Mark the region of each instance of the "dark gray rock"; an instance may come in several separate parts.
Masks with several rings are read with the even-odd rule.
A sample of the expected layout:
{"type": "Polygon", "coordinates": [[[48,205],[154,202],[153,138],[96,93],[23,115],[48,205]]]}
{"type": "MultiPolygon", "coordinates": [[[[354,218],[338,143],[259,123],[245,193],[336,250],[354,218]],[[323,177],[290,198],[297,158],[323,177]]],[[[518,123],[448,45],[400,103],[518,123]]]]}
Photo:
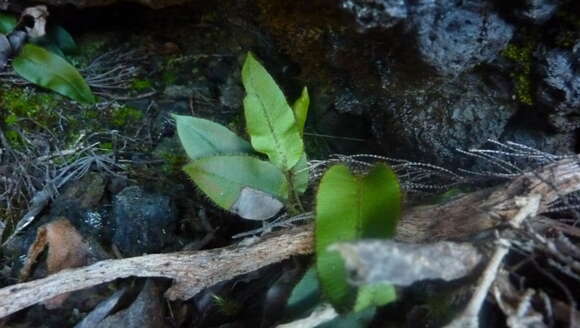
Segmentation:
{"type": "Polygon", "coordinates": [[[573,50],[554,49],[547,51],[537,53],[540,58],[539,73],[541,81],[537,89],[537,96],[539,101],[544,105],[547,112],[555,116],[551,121],[558,127],[565,130],[566,120],[562,117],[572,114],[578,114],[580,110],[580,41],[578,41],[573,50]]]}
{"type": "Polygon", "coordinates": [[[115,229],[113,237],[113,244],[115,244],[124,256],[136,256],[145,253],[159,252],[174,238],[173,231],[176,220],[174,210],[169,197],[157,194],[146,193],[138,186],[132,186],[126,188],[115,196],[113,203],[113,218],[115,225],[115,229]]]}
{"type": "Polygon", "coordinates": [[[481,63],[493,61],[512,38],[514,28],[500,18],[488,2],[483,1],[443,1],[421,0],[417,1],[403,0],[343,0],[340,5],[354,15],[359,26],[364,30],[374,28],[390,28],[400,22],[404,23],[410,39],[415,39],[415,46],[423,61],[434,68],[442,75],[455,76],[481,63]]]}
{"type": "Polygon", "coordinates": [[[486,82],[477,75],[469,74],[441,84],[433,82],[426,87],[390,99],[382,106],[387,111],[379,112],[374,122],[374,132],[382,141],[383,151],[390,156],[454,167],[465,167],[468,163],[458,162],[456,148],[465,149],[482,146],[488,138],[497,139],[502,134],[504,127],[515,111],[515,105],[512,104],[507,87],[503,87],[501,80],[486,82]]]}
{"type": "Polygon", "coordinates": [[[240,77],[238,76],[227,78],[226,82],[219,86],[219,92],[220,94],[219,99],[221,104],[228,108],[235,109],[240,109],[242,106],[243,100],[245,93],[240,83],[240,77]]]}
{"type": "Polygon", "coordinates": [[[4,68],[6,65],[10,56],[12,53],[12,49],[10,44],[9,41],[5,35],[0,34],[0,71],[4,70],[4,68]]]}
{"type": "Polygon", "coordinates": [[[409,11],[408,5],[406,0],[343,0],[341,3],[341,7],[354,14],[356,21],[362,29],[370,29],[378,27],[385,28],[390,28],[408,17],[409,11]]]}
{"type": "Polygon", "coordinates": [[[443,75],[455,76],[479,64],[493,61],[511,40],[514,29],[489,8],[481,8],[447,4],[436,6],[424,6],[413,15],[409,26],[416,38],[417,50],[421,55],[424,62],[435,68],[437,72],[443,75]]]}

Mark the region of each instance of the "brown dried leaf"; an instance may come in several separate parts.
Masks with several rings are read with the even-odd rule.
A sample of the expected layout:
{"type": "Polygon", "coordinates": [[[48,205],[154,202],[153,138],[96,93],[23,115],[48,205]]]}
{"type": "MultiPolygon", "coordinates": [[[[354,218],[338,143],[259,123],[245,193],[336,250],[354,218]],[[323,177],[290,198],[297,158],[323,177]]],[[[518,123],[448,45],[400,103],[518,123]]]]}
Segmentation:
{"type": "MultiPolygon", "coordinates": [[[[31,274],[32,268],[46,247],[48,247],[48,252],[46,262],[47,270],[50,275],[65,269],[79,267],[89,264],[91,255],[91,247],[74,227],[66,218],[62,217],[39,228],[38,227],[36,239],[29,249],[27,259],[20,275],[20,280],[26,280],[31,274]]],[[[69,294],[62,294],[45,302],[46,307],[50,309],[58,307],[65,301],[69,294]]]]}

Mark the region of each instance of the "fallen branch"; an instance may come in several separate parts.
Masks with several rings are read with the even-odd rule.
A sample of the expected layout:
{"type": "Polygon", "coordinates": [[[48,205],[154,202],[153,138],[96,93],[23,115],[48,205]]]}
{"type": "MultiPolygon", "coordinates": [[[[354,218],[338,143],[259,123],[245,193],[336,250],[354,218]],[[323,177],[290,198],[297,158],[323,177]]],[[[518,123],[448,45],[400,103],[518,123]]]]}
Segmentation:
{"type": "Polygon", "coordinates": [[[282,234],[275,234],[249,246],[236,245],[218,249],[194,252],[184,252],[148,255],[118,260],[105,260],[84,268],[63,271],[38,280],[17,284],[0,289],[0,317],[4,317],[19,310],[62,294],[86,288],[118,279],[130,277],[162,277],[174,279],[174,285],[164,294],[170,300],[189,299],[203,289],[219,282],[231,279],[239,275],[253,271],[270,264],[279,262],[294,255],[312,253],[312,227],[308,225],[286,231],[282,234]]]}
{"type": "MultiPolygon", "coordinates": [[[[459,317],[453,320],[450,324],[445,327],[449,328],[475,328],[479,327],[479,315],[487,295],[492,284],[496,279],[499,270],[504,258],[509,253],[510,244],[507,239],[498,239],[495,251],[492,257],[478,282],[476,290],[467,306],[459,317]]],[[[509,223],[515,227],[519,227],[524,219],[535,217],[539,208],[540,198],[538,194],[533,194],[526,198],[517,197],[515,203],[521,207],[519,211],[514,217],[510,219],[509,223]]]]}
{"type": "Polygon", "coordinates": [[[477,191],[451,200],[447,203],[427,206],[420,206],[409,209],[402,219],[397,229],[397,240],[409,242],[420,242],[456,239],[464,239],[476,233],[490,229],[502,224],[506,224],[519,212],[520,208],[516,202],[519,197],[527,198],[534,194],[541,196],[538,212],[539,214],[549,209],[550,204],[568,194],[580,190],[580,156],[574,156],[553,163],[523,174],[515,178],[508,183],[497,187],[477,191]]]}
{"type": "MultiPolygon", "coordinates": [[[[313,247],[313,224],[303,226],[272,234],[250,246],[235,245],[213,250],[150,255],[125,259],[103,261],[87,267],[60,272],[39,280],[13,285],[0,289],[0,317],[4,317],[21,309],[65,293],[86,288],[121,278],[135,277],[162,277],[174,279],[174,285],[165,293],[168,299],[189,299],[201,290],[214,284],[283,260],[295,255],[312,253],[313,247]]],[[[521,209],[516,197],[529,197],[535,194],[541,195],[538,212],[548,209],[549,204],[563,195],[580,190],[580,173],[579,156],[561,160],[516,178],[506,185],[465,195],[440,205],[413,207],[404,215],[398,228],[396,240],[408,242],[423,242],[462,238],[510,221],[521,209]]]]}

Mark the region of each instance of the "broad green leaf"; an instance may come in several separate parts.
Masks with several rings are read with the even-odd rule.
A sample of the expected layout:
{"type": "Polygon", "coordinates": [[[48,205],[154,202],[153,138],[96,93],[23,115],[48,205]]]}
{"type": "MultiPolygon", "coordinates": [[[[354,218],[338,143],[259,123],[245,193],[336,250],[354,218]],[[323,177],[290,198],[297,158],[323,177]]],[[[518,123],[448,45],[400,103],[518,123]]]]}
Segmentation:
{"type": "Polygon", "coordinates": [[[30,42],[43,48],[50,52],[51,52],[57,55],[66,60],[65,55],[62,51],[57,45],[56,43],[49,39],[45,36],[45,37],[30,40],[30,42]]]}
{"type": "Polygon", "coordinates": [[[314,268],[310,268],[294,288],[289,298],[288,299],[285,314],[285,318],[287,321],[307,316],[319,303],[321,299],[320,290],[318,279],[314,268]]]}
{"type": "Polygon", "coordinates": [[[356,302],[354,307],[354,311],[358,312],[374,306],[382,306],[394,301],[396,298],[396,292],[394,286],[386,283],[382,283],[380,284],[366,285],[359,287],[356,302]]]}
{"type": "Polygon", "coordinates": [[[266,154],[272,163],[285,171],[289,171],[302,157],[304,150],[303,142],[297,126],[293,111],[288,104],[282,92],[273,79],[260,63],[256,60],[252,54],[248,52],[242,71],[242,80],[247,94],[244,100],[244,107],[247,129],[251,139],[251,143],[256,151],[266,154]]]}
{"type": "Polygon", "coordinates": [[[17,20],[16,17],[10,14],[0,12],[0,33],[3,34],[7,34],[11,32],[15,28],[17,24],[17,20]]]}
{"type": "Polygon", "coordinates": [[[378,164],[365,176],[354,176],[345,165],[335,165],[328,170],[321,180],[316,200],[315,237],[317,264],[317,270],[323,292],[333,306],[340,312],[349,311],[355,303],[356,289],[348,284],[343,260],[337,252],[326,250],[333,243],[344,241],[351,241],[363,238],[387,238],[393,236],[400,213],[401,198],[398,181],[393,171],[387,166],[383,164],[378,164]]]}
{"type": "Polygon", "coordinates": [[[308,113],[309,103],[310,105],[310,100],[307,87],[304,87],[302,91],[301,95],[294,103],[292,107],[295,116],[296,124],[301,135],[303,135],[305,125],[308,113]]]}
{"type": "Polygon", "coordinates": [[[57,25],[52,25],[48,28],[47,33],[43,37],[30,40],[33,43],[42,47],[55,54],[56,54],[65,59],[65,54],[74,54],[77,50],[77,46],[74,40],[70,34],[62,27],[57,25]]]}
{"type": "MultiPolygon", "coordinates": [[[[255,201],[257,210],[261,210],[267,200],[256,198],[256,193],[263,193],[279,199],[288,199],[288,186],[280,169],[269,163],[247,155],[219,155],[197,159],[185,166],[184,170],[204,193],[213,201],[222,208],[233,211],[240,201],[249,202],[255,201]],[[249,195],[254,197],[243,197],[249,195]]],[[[253,204],[249,204],[250,209],[253,204]]]]}
{"type": "Polygon", "coordinates": [[[58,25],[53,25],[48,29],[47,33],[47,37],[65,54],[74,54],[78,49],[77,45],[73,38],[67,30],[62,27],[58,25]]]}
{"type": "Polygon", "coordinates": [[[177,130],[180,141],[189,158],[194,159],[220,154],[239,154],[253,152],[250,144],[236,135],[231,131],[225,127],[217,123],[204,119],[180,115],[172,115],[176,122],[177,130]]]}
{"type": "Polygon", "coordinates": [[[305,153],[300,159],[298,163],[292,168],[290,172],[292,181],[293,188],[299,193],[304,193],[308,187],[309,181],[309,171],[308,162],[305,153]]]}
{"type": "Polygon", "coordinates": [[[52,53],[41,47],[31,44],[26,44],[21,50],[18,56],[13,60],[12,64],[15,71],[21,76],[27,80],[42,87],[44,87],[83,103],[94,103],[95,99],[89,87],[78,71],[73,66],[57,55],[52,53]]]}

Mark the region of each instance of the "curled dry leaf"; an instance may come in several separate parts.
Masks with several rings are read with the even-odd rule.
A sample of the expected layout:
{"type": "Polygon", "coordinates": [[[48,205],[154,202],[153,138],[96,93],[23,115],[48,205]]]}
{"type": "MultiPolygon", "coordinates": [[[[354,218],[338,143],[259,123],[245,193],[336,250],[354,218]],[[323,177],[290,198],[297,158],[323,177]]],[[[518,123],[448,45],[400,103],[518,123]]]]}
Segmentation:
{"type": "MultiPolygon", "coordinates": [[[[91,245],[87,242],[67,219],[63,217],[38,228],[36,238],[32,245],[30,246],[27,259],[20,273],[20,280],[26,280],[31,276],[33,267],[47,246],[48,248],[46,263],[48,274],[52,274],[65,269],[79,267],[91,264],[101,257],[95,254],[91,245]]],[[[64,294],[45,301],[46,308],[55,308],[60,306],[69,294],[64,294]]]]}
{"type": "Polygon", "coordinates": [[[30,38],[38,38],[43,37],[46,33],[46,21],[49,14],[47,6],[43,5],[36,6],[27,8],[22,12],[20,20],[22,21],[24,17],[29,16],[33,18],[33,23],[34,23],[32,27],[25,27],[27,33],[30,38]]]}
{"type": "Polygon", "coordinates": [[[352,282],[358,285],[373,284],[385,282],[400,286],[407,286],[422,280],[433,279],[442,279],[446,281],[458,279],[469,275],[483,258],[476,248],[469,244],[448,242],[440,242],[429,244],[409,244],[390,241],[367,240],[353,243],[338,243],[329,247],[329,250],[336,250],[341,254],[344,260],[352,282]]]}

